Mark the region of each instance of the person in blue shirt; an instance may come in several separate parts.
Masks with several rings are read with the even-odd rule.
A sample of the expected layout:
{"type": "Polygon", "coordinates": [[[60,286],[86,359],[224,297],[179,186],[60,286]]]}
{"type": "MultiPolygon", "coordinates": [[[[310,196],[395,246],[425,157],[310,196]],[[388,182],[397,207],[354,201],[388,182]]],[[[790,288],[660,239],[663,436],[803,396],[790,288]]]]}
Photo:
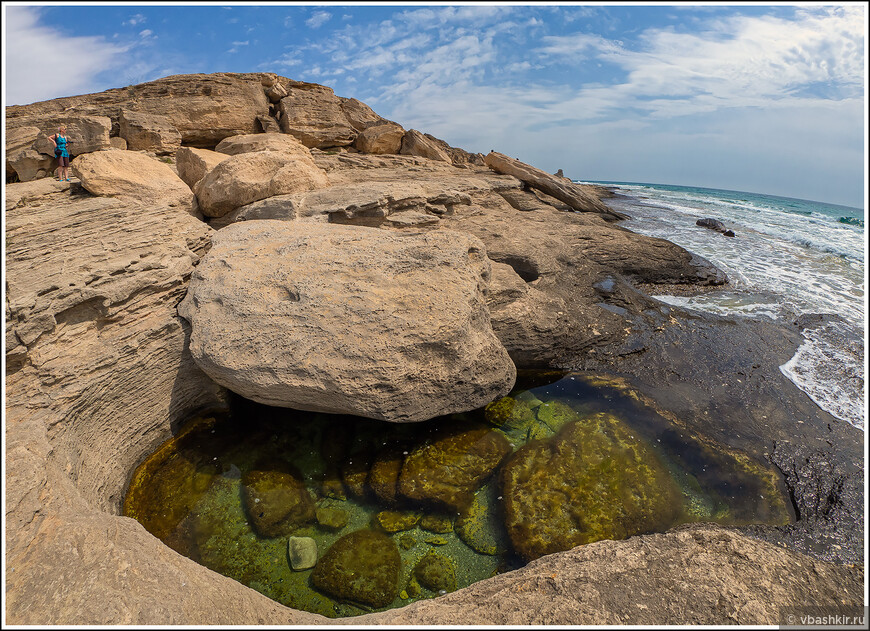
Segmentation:
{"type": "Polygon", "coordinates": [[[69,149],[68,151],[69,140],[66,134],[66,129],[65,125],[60,125],[57,133],[49,137],[55,147],[55,154],[58,160],[58,179],[62,181],[70,181],[68,176],[69,158],[69,149]]]}

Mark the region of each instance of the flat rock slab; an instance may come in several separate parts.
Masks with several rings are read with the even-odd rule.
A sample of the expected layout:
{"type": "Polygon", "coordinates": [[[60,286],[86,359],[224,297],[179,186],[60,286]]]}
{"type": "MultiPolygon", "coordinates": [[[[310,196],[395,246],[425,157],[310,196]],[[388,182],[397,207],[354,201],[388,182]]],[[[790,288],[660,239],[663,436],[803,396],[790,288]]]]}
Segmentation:
{"type": "Polygon", "coordinates": [[[320,412],[349,414],[396,422],[412,422],[477,408],[507,393],[515,383],[515,366],[492,330],[484,294],[491,269],[482,243],[471,235],[449,231],[406,233],[343,225],[259,220],[233,224],[215,234],[211,249],[195,272],[187,295],[178,312],[192,324],[191,351],[197,364],[218,383],[243,396],[265,404],[320,412]]]}

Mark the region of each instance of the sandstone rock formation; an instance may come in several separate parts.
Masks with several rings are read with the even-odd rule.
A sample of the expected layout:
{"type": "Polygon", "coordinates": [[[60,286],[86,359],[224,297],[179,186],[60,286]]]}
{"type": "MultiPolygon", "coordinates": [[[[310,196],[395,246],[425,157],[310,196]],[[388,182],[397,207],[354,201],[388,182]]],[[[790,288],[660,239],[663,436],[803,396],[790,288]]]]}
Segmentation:
{"type": "Polygon", "coordinates": [[[623,217],[602,203],[597,197],[589,194],[579,185],[568,182],[563,178],[559,178],[543,171],[500,153],[493,151],[486,155],[485,162],[487,166],[497,172],[512,175],[533,187],[566,203],[574,210],[600,213],[609,220],[614,220],[623,217]]]}
{"type": "Polygon", "coordinates": [[[188,147],[181,147],[176,154],[176,167],[180,178],[192,189],[205,175],[221,162],[228,158],[227,154],[217,152],[204,149],[199,149],[188,147]]]}
{"type": "Polygon", "coordinates": [[[72,160],[70,166],[72,173],[81,180],[82,186],[93,195],[110,196],[176,207],[190,213],[194,213],[194,197],[190,189],[167,164],[138,152],[128,151],[100,151],[79,156],[72,160]]]}
{"type": "Polygon", "coordinates": [[[405,130],[401,126],[390,123],[368,127],[357,136],[354,142],[353,146],[361,152],[375,154],[398,154],[402,146],[402,141],[405,134],[405,130]]]}
{"type": "Polygon", "coordinates": [[[349,98],[339,97],[341,109],[348,122],[355,130],[361,132],[371,126],[392,123],[378,115],[366,104],[354,98],[349,98]]]}
{"type": "Polygon", "coordinates": [[[310,152],[293,136],[280,133],[264,133],[260,134],[250,134],[233,136],[223,139],[215,148],[215,152],[231,155],[261,151],[276,151],[285,152],[298,158],[307,158],[313,165],[313,160],[310,159],[310,152]]]}
{"type": "Polygon", "coordinates": [[[34,144],[34,149],[44,154],[54,156],[54,146],[47,137],[57,133],[59,124],[67,125],[68,149],[71,156],[75,156],[110,148],[110,140],[111,120],[106,116],[76,116],[74,117],[51,117],[37,120],[31,124],[40,128],[41,133],[34,144]]]}
{"type": "MultiPolygon", "coordinates": [[[[57,122],[66,122],[70,126],[72,117],[91,116],[111,117],[112,136],[119,135],[119,116],[121,107],[145,113],[166,116],[181,134],[184,145],[211,148],[227,136],[258,132],[256,116],[269,114],[269,101],[264,92],[262,81],[268,77],[267,73],[234,74],[230,73],[176,75],[141,84],[106,91],[101,93],[67,97],[25,105],[7,107],[7,127],[18,127],[23,125],[40,126],[40,121],[49,121],[54,128],[49,133],[56,131],[57,122]]],[[[81,153],[77,145],[72,151],[81,153]]]]}
{"type": "Polygon", "coordinates": [[[5,143],[6,155],[6,175],[7,181],[14,178],[21,182],[25,182],[46,176],[51,173],[54,163],[53,153],[49,155],[40,153],[34,149],[34,144],[41,132],[38,127],[25,126],[8,130],[5,143]]]}
{"type": "Polygon", "coordinates": [[[328,176],[317,167],[307,153],[291,153],[287,151],[256,151],[234,155],[218,164],[205,174],[194,187],[194,192],[204,215],[211,217],[220,217],[239,207],[273,196],[320,188],[328,185],[328,176]]]}
{"type": "Polygon", "coordinates": [[[437,144],[425,136],[417,130],[411,129],[404,134],[401,142],[400,153],[406,155],[413,155],[446,162],[452,162],[449,154],[437,144]]]}
{"type": "Polygon", "coordinates": [[[311,84],[303,86],[289,88],[287,96],[281,99],[279,109],[281,114],[279,121],[282,131],[293,135],[307,147],[315,147],[319,148],[351,145],[357,133],[344,114],[341,101],[328,87],[311,84]]]}
{"type": "Polygon", "coordinates": [[[515,376],[515,367],[491,331],[484,294],[490,266],[479,241],[461,233],[439,232],[422,235],[396,235],[380,230],[346,226],[249,220],[223,229],[214,236],[210,253],[197,269],[188,295],[178,310],[194,326],[191,348],[196,361],[215,381],[248,398],[268,404],[333,413],[343,413],[394,421],[412,421],[475,408],[510,390],[515,376]]]}
{"type": "Polygon", "coordinates": [[[181,146],[182,137],[169,118],[162,115],[139,112],[122,109],[119,118],[120,137],[126,141],[128,150],[139,150],[152,151],[158,154],[174,154],[181,146]]]}

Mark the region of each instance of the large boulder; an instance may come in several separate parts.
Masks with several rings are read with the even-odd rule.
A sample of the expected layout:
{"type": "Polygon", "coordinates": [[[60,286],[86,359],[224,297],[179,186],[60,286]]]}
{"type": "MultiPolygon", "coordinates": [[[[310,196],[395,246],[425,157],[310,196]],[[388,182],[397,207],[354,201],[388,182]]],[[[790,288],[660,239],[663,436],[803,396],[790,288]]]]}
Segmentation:
{"type": "Polygon", "coordinates": [[[8,130],[5,139],[6,161],[6,179],[15,178],[20,182],[25,182],[44,177],[50,173],[54,165],[53,155],[42,154],[34,149],[34,145],[41,132],[38,127],[25,126],[8,130]]]}
{"type": "Polygon", "coordinates": [[[321,148],[351,145],[358,132],[351,125],[343,111],[341,101],[329,87],[311,84],[303,87],[288,87],[288,96],[281,99],[279,107],[279,121],[282,131],[293,135],[307,147],[321,148]]]}
{"type": "Polygon", "coordinates": [[[358,135],[354,142],[354,148],[364,153],[383,154],[398,154],[401,148],[405,130],[399,125],[392,123],[384,123],[386,124],[375,125],[367,128],[358,135]]]}
{"type": "Polygon", "coordinates": [[[418,421],[449,413],[475,409],[508,392],[515,381],[515,367],[492,332],[484,295],[490,267],[482,244],[470,235],[446,231],[417,234],[401,234],[378,229],[327,224],[260,220],[234,224],[217,232],[207,259],[196,269],[187,298],[179,305],[179,313],[193,324],[191,350],[197,362],[215,381],[248,398],[271,405],[331,413],[344,413],[397,422],[418,421]]]}
{"type": "Polygon", "coordinates": [[[603,539],[622,539],[645,532],[662,531],[673,525],[682,508],[682,494],[673,479],[654,451],[633,434],[621,421],[606,413],[567,423],[554,438],[532,441],[517,451],[501,469],[505,525],[514,550],[527,560],[603,539]]]}
{"type": "Polygon", "coordinates": [[[178,207],[190,213],[195,213],[195,200],[190,189],[167,164],[142,153],[130,151],[111,150],[85,154],[77,157],[70,164],[71,170],[81,181],[83,187],[94,195],[111,196],[144,202],[178,207]]]}
{"type": "Polygon", "coordinates": [[[215,152],[231,155],[261,151],[281,151],[290,153],[297,156],[310,156],[308,149],[293,136],[281,133],[260,133],[258,134],[248,134],[229,137],[221,141],[215,148],[215,152]]]}
{"type": "Polygon", "coordinates": [[[288,151],[255,151],[231,156],[211,169],[193,188],[204,216],[220,217],[239,207],[273,196],[311,190],[328,186],[329,181],[326,173],[317,167],[307,152],[292,153],[288,151]]]}
{"type": "Polygon", "coordinates": [[[160,154],[173,154],[181,147],[182,136],[167,116],[122,109],[119,117],[120,137],[126,140],[128,149],[150,151],[160,154]]]}
{"type": "Polygon", "coordinates": [[[217,152],[204,149],[200,149],[189,147],[181,147],[176,154],[176,166],[179,176],[191,189],[210,171],[216,166],[228,158],[227,154],[217,152]]]}
{"type": "Polygon", "coordinates": [[[450,155],[441,147],[431,139],[427,138],[424,134],[416,130],[412,129],[406,132],[402,139],[399,153],[406,155],[418,156],[434,160],[444,161],[449,163],[452,162],[450,155]]]}

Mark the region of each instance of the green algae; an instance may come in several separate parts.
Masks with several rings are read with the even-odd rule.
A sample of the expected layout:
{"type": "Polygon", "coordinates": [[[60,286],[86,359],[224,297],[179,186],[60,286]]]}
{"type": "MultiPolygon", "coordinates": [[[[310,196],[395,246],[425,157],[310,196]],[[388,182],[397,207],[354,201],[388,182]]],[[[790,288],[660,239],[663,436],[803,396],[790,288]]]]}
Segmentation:
{"type": "MultiPolygon", "coordinates": [[[[512,544],[506,528],[504,477],[508,462],[524,451],[555,442],[576,423],[593,424],[600,436],[570,443],[575,449],[602,440],[627,452],[589,464],[574,484],[622,506],[623,520],[587,509],[574,511],[585,529],[599,533],[611,528],[612,537],[667,528],[669,524],[700,520],[731,524],[788,522],[789,515],[777,473],[744,455],[680,430],[679,423],[618,380],[552,373],[520,375],[516,391],[482,409],[418,424],[391,425],[354,417],[296,412],[235,400],[232,417],[198,418],[187,425],[136,469],[123,510],[180,553],[287,606],[331,617],[358,615],[374,609],[397,607],[447,591],[443,583],[422,585],[416,571],[427,554],[443,556],[454,570],[456,589],[523,565],[530,556],[522,544],[512,544]],[[313,538],[322,557],[343,535],[369,530],[388,538],[399,559],[396,584],[377,598],[344,595],[313,586],[313,569],[292,571],[287,536],[313,538]],[[291,465],[297,491],[303,490],[315,507],[313,516],[282,525],[282,535],[272,536],[256,523],[245,498],[252,497],[252,471],[285,470],[291,465]],[[678,509],[659,511],[637,461],[658,462],[656,474],[649,474],[678,509]],[[379,523],[391,513],[416,516],[410,530],[388,531],[379,523]],[[619,430],[595,417],[606,410],[619,430]],[[643,447],[627,448],[635,440],[643,447]]],[[[529,520],[529,532],[550,540],[539,549],[556,551],[575,545],[569,534],[578,527],[540,526],[529,520]]],[[[548,472],[551,487],[555,482],[564,472],[556,466],[548,472]]]]}
{"type": "Polygon", "coordinates": [[[384,534],[368,530],[360,530],[344,536],[331,546],[317,563],[311,576],[312,583],[316,588],[342,600],[347,600],[375,607],[384,607],[394,601],[398,595],[398,584],[401,562],[400,554],[393,541],[384,534]]]}
{"type": "Polygon", "coordinates": [[[438,592],[451,592],[456,590],[456,574],[453,562],[447,557],[440,553],[429,552],[420,559],[414,569],[414,576],[422,587],[438,592]]]}

